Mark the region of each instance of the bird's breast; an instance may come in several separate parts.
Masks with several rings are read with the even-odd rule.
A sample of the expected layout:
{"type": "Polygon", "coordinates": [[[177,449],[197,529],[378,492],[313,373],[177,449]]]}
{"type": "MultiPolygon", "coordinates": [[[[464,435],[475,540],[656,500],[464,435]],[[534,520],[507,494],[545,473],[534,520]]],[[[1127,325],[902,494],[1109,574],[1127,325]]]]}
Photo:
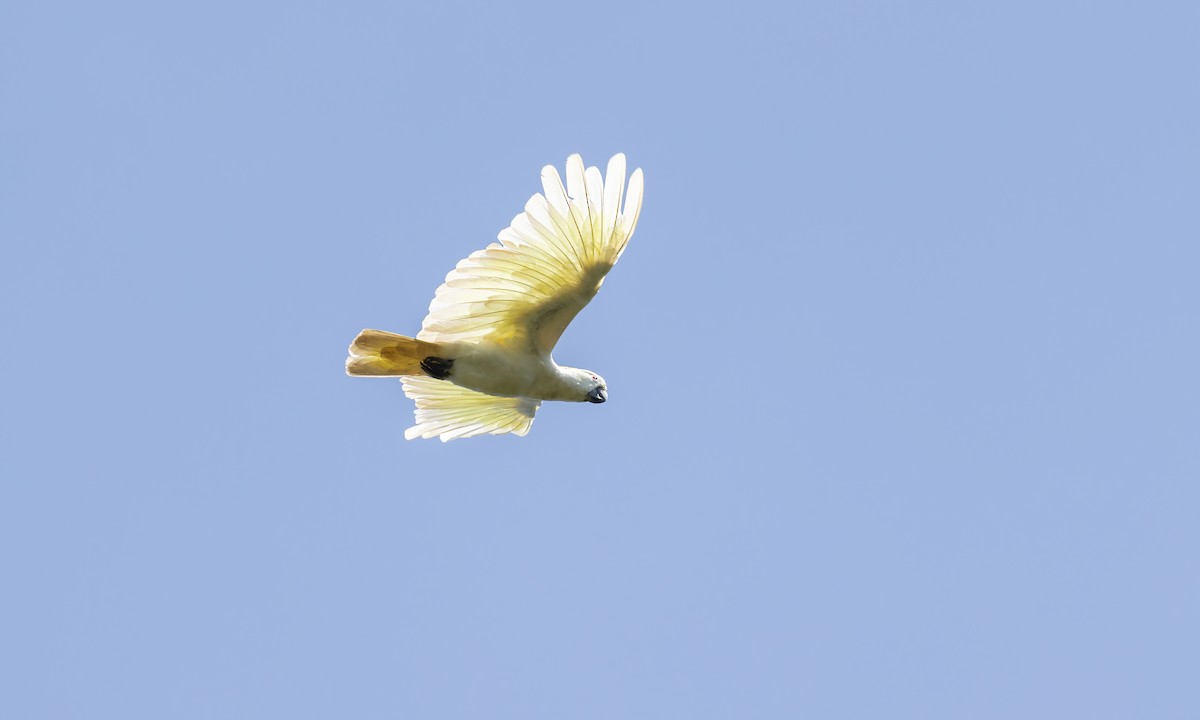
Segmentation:
{"type": "Polygon", "coordinates": [[[460,386],[488,394],[501,396],[541,398],[543,393],[538,390],[555,374],[549,362],[533,354],[480,345],[464,345],[456,355],[450,380],[460,386]]]}

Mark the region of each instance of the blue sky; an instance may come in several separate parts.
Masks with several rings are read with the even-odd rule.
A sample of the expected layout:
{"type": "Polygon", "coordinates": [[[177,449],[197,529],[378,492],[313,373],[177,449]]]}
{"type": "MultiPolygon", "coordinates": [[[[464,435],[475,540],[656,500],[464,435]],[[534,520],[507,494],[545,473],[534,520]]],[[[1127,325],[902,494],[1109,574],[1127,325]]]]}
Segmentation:
{"type": "Polygon", "coordinates": [[[727,6],[425,3],[63,3],[10,3],[0,10],[0,298],[5,349],[0,355],[0,677],[0,716],[18,718],[1060,718],[1197,717],[1200,663],[1200,382],[1200,217],[1200,51],[1195,3],[739,3],[727,6]],[[646,200],[636,236],[600,294],[564,335],[555,357],[606,376],[608,404],[543,406],[529,436],[405,442],[412,409],[398,382],[345,377],[345,346],[364,326],[415,333],[435,288],[457,260],[492,240],[538,188],[539,169],[576,151],[599,166],[617,151],[646,173],[646,200]]]}

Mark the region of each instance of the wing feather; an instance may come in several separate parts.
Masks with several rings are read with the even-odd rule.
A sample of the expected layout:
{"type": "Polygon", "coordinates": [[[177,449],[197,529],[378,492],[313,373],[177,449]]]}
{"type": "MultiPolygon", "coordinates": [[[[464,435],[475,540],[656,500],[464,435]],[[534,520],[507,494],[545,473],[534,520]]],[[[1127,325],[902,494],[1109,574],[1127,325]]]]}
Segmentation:
{"type": "Polygon", "coordinates": [[[609,161],[605,178],[596,167],[586,168],[578,154],[567,158],[565,183],[554,166],[543,167],[541,178],[544,193],[534,194],[508,228],[498,233],[497,241],[461,260],[438,289],[417,338],[433,342],[488,340],[522,345],[539,354],[549,354],[571,320],[596,295],[604,277],[622,253],[635,228],[642,201],[642,172],[636,169],[625,186],[625,156],[618,154],[609,161]]]}
{"type": "Polygon", "coordinates": [[[602,177],[598,168],[593,166],[586,169],[585,176],[587,191],[586,195],[588,214],[593,238],[602,238],[602,212],[603,184],[602,177]]]}
{"type": "Polygon", "coordinates": [[[544,195],[549,203],[556,222],[564,230],[564,234],[574,243],[581,245],[585,244],[579,230],[579,223],[572,210],[568,196],[556,168],[547,165],[542,174],[544,195]]]}
{"type": "Polygon", "coordinates": [[[601,235],[610,236],[615,228],[620,208],[620,202],[624,187],[626,167],[624,155],[617,155],[610,159],[607,169],[601,210],[602,220],[601,235]]]}
{"type": "Polygon", "coordinates": [[[511,433],[524,436],[529,430],[541,401],[524,398],[497,397],[480,393],[443,381],[421,376],[411,376],[402,378],[404,391],[416,404],[416,424],[405,432],[406,439],[437,437],[444,441],[484,434],[498,434],[511,433]]]}

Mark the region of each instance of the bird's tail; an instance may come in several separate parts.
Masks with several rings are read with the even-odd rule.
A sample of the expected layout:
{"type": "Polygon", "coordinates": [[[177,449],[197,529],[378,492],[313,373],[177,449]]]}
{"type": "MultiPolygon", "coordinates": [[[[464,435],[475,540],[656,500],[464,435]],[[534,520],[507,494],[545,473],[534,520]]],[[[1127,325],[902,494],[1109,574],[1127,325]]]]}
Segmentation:
{"type": "Polygon", "coordinates": [[[359,333],[349,347],[349,356],[346,361],[346,373],[352,376],[394,377],[423,375],[421,361],[425,358],[439,355],[437,344],[379,330],[367,329],[359,333]]]}

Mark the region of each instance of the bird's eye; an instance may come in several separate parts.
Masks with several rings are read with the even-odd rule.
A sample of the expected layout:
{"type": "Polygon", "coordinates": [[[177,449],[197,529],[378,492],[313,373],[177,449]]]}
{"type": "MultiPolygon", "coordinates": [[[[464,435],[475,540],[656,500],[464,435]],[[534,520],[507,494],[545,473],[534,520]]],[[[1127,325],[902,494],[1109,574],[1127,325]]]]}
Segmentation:
{"type": "Polygon", "coordinates": [[[598,381],[599,379],[597,375],[592,374],[591,377],[591,379],[596,380],[598,381]]]}

